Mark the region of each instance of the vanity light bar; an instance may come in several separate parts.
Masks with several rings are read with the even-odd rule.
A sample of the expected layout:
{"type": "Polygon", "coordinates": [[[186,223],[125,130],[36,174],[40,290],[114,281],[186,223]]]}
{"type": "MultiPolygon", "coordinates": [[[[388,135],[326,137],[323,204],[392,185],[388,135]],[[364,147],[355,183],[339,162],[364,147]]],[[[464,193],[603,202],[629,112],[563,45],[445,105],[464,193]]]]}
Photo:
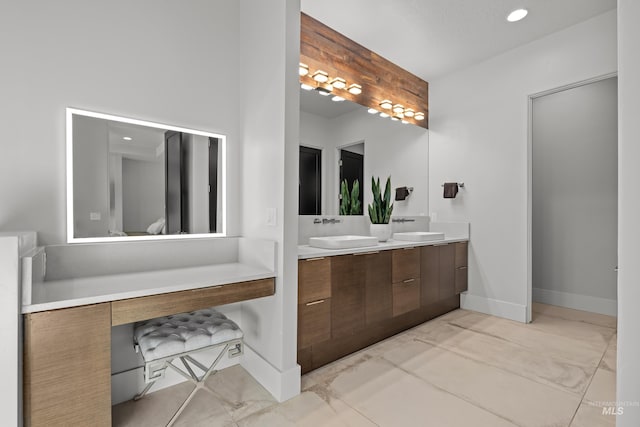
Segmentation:
{"type": "Polygon", "coordinates": [[[348,92],[354,95],[358,95],[362,93],[362,88],[360,85],[356,84],[351,84],[348,89],[348,92]]]}
{"type": "Polygon", "coordinates": [[[345,90],[354,95],[358,95],[362,93],[362,86],[355,83],[348,84],[344,78],[338,76],[331,78],[329,74],[323,70],[317,70],[310,75],[309,65],[303,63],[299,63],[299,73],[300,77],[309,76],[316,84],[316,86],[312,86],[301,82],[301,87],[306,90],[316,89],[321,93],[328,89],[331,91],[334,89],[345,90]]]}
{"type": "Polygon", "coordinates": [[[314,80],[319,83],[324,83],[328,82],[329,78],[329,76],[327,72],[321,70],[317,70],[312,76],[313,80],[314,80]]]}
{"type": "Polygon", "coordinates": [[[308,65],[303,63],[299,63],[299,75],[301,76],[305,76],[309,73],[309,69],[308,65]]]}

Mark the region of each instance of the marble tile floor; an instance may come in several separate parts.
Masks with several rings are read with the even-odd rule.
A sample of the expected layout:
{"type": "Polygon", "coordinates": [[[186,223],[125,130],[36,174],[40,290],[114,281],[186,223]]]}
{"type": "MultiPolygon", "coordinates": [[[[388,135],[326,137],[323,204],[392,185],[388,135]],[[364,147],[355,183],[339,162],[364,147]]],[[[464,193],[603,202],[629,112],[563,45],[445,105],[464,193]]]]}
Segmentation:
{"type": "MultiPolygon", "coordinates": [[[[279,404],[240,365],[225,369],[208,380],[213,390],[221,390],[215,397],[201,391],[177,421],[177,426],[275,426],[433,426],[437,427],[564,426],[568,427],[615,426],[615,416],[602,414],[602,402],[615,401],[616,339],[616,318],[541,304],[534,304],[534,321],[527,325],[466,310],[457,310],[376,344],[303,376],[301,395],[279,404]]],[[[113,426],[163,426],[191,389],[192,385],[184,383],[151,394],[137,402],[126,402],[113,407],[113,426]]]]}

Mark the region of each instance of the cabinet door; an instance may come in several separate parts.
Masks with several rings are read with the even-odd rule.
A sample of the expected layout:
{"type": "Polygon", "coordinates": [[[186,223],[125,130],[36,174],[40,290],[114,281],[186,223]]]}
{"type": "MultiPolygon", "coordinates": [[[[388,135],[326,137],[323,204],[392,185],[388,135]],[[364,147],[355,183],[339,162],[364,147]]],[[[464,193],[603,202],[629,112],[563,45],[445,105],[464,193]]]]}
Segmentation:
{"type": "Polygon", "coordinates": [[[331,264],[331,337],[336,338],[352,335],[363,328],[365,324],[365,292],[366,270],[366,257],[361,255],[345,255],[332,257],[331,264]]]}
{"type": "Polygon", "coordinates": [[[300,304],[319,300],[331,297],[331,258],[326,257],[315,258],[299,260],[298,265],[298,301],[300,304]]]}
{"type": "Polygon", "coordinates": [[[24,332],[24,416],[26,426],[111,426],[111,311],[109,303],[100,304],[29,314],[25,315],[24,332]]]}
{"type": "Polygon", "coordinates": [[[455,292],[460,293],[468,290],[468,242],[460,242],[455,244],[455,292]]]}
{"type": "Polygon", "coordinates": [[[425,246],[421,248],[421,305],[424,306],[437,302],[439,298],[439,287],[440,275],[439,271],[440,255],[440,246],[425,246]]]}
{"type": "Polygon", "coordinates": [[[301,349],[307,348],[314,344],[331,339],[331,299],[327,298],[311,302],[298,304],[298,348],[301,349]]]}
{"type": "Polygon", "coordinates": [[[391,268],[392,262],[391,251],[382,251],[382,252],[364,255],[366,264],[366,275],[365,294],[366,296],[365,309],[366,325],[387,319],[392,318],[392,279],[391,268]]]}
{"type": "Polygon", "coordinates": [[[439,298],[440,300],[455,296],[455,244],[447,244],[445,245],[437,246],[439,250],[439,298]]]}

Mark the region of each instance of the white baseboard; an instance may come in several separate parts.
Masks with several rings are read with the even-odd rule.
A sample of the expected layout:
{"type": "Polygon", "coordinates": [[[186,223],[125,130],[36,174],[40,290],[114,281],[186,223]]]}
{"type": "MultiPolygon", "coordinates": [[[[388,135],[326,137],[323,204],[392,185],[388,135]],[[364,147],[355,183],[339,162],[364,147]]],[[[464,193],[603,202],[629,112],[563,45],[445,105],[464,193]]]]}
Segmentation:
{"type": "Polygon", "coordinates": [[[301,368],[296,363],[295,367],[283,372],[276,368],[263,358],[249,346],[245,342],[244,354],[240,363],[250,375],[254,378],[268,391],[272,394],[274,398],[280,402],[285,401],[300,394],[301,368]]]}
{"type": "MultiPolygon", "coordinates": [[[[143,369],[143,366],[129,370],[111,375],[111,401],[113,405],[130,400],[145,387],[143,369]]],[[[188,380],[170,368],[165,371],[165,377],[154,384],[148,393],[152,393],[188,380]]],[[[219,350],[213,349],[198,353],[196,359],[206,365],[211,364],[219,352],[219,350]]],[[[240,363],[240,358],[236,357],[230,359],[225,355],[220,361],[216,368],[220,370],[240,363]]]]}
{"type": "Polygon", "coordinates": [[[479,312],[520,322],[526,323],[527,319],[527,309],[526,305],[517,304],[505,301],[469,294],[466,292],[461,294],[461,308],[479,312]]]}
{"type": "Polygon", "coordinates": [[[539,288],[533,288],[533,301],[553,305],[612,316],[617,316],[617,300],[563,292],[539,288]]]}

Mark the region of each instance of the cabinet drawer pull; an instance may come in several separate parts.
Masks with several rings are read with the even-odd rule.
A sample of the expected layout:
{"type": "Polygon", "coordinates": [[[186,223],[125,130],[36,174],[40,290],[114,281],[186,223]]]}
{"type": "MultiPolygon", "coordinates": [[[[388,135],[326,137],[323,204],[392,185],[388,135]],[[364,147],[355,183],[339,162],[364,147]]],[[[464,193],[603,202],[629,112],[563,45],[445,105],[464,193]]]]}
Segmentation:
{"type": "Polygon", "coordinates": [[[460,266],[462,267],[458,267],[458,270],[465,270],[469,267],[465,266],[460,266]]]}
{"type": "Polygon", "coordinates": [[[306,303],[306,306],[310,306],[320,304],[325,302],[325,300],[319,300],[317,301],[306,303]]]}
{"type": "Polygon", "coordinates": [[[357,253],[353,254],[354,256],[371,255],[378,254],[381,252],[377,251],[373,251],[371,252],[357,253]]]}
{"type": "Polygon", "coordinates": [[[317,257],[315,258],[311,258],[304,260],[308,262],[315,261],[323,260],[326,258],[324,257],[317,257]]]}
{"type": "Polygon", "coordinates": [[[414,279],[416,278],[413,278],[409,279],[403,280],[403,283],[410,283],[416,280],[414,279]]]}

